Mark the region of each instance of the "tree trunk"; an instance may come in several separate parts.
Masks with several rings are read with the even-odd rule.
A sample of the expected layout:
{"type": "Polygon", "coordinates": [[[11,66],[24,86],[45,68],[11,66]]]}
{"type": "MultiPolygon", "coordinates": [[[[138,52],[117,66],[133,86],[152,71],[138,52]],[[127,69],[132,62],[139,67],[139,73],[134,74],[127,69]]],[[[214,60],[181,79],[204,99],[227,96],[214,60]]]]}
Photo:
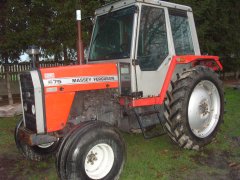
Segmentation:
{"type": "Polygon", "coordinates": [[[64,60],[64,64],[65,64],[69,65],[69,61],[68,57],[67,48],[66,49],[64,45],[63,50],[64,60]]]}
{"type": "Polygon", "coordinates": [[[13,99],[11,90],[10,79],[9,68],[7,64],[5,67],[6,77],[7,89],[8,97],[9,105],[13,105],[13,99]]]}

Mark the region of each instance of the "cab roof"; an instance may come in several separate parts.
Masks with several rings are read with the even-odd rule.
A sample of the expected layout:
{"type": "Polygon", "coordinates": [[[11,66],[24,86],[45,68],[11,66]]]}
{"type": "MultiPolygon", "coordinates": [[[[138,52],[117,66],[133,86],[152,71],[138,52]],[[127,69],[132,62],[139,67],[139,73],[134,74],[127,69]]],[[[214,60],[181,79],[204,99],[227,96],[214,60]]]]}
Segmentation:
{"type": "Polygon", "coordinates": [[[148,4],[157,6],[164,7],[172,8],[187,11],[192,11],[192,8],[188,6],[177,4],[169,2],[158,0],[120,0],[122,1],[117,1],[103,6],[95,11],[95,15],[98,15],[106,13],[111,9],[114,11],[114,10],[119,9],[126,7],[130,5],[133,5],[137,3],[148,4]]]}

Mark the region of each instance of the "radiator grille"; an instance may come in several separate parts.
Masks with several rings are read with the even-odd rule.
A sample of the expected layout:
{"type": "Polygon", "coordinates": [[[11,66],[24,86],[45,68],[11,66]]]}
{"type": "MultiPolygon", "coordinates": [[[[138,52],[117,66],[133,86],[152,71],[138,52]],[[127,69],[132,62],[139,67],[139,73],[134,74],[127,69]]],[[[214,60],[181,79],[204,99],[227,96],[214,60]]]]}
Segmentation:
{"type": "Polygon", "coordinates": [[[20,74],[20,80],[22,97],[23,111],[24,111],[25,121],[26,128],[34,132],[37,132],[36,123],[36,114],[35,116],[32,112],[32,108],[33,104],[35,106],[34,90],[32,78],[30,73],[28,72],[29,73],[25,72],[27,73],[20,74]]]}

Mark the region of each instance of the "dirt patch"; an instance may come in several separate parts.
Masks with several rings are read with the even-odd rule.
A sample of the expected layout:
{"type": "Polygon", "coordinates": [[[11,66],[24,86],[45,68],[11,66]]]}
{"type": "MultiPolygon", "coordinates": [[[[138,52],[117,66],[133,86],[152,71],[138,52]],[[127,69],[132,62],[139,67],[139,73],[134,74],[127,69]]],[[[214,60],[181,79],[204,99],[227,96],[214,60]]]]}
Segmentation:
{"type": "Polygon", "coordinates": [[[1,155],[0,156],[0,180],[26,180],[26,177],[28,177],[30,173],[31,174],[39,174],[43,175],[46,174],[46,175],[52,170],[49,164],[53,164],[53,163],[52,159],[48,159],[50,160],[45,162],[40,163],[42,162],[29,161],[19,154],[19,157],[18,155],[10,154],[3,154],[1,155]]]}
{"type": "Polygon", "coordinates": [[[191,158],[196,162],[194,163],[199,164],[203,166],[206,166],[212,169],[215,169],[216,171],[209,173],[211,172],[198,172],[198,177],[205,177],[205,176],[211,179],[225,179],[240,180],[240,164],[239,162],[235,162],[231,159],[234,159],[234,156],[229,152],[226,151],[220,152],[205,150],[198,155],[191,156],[191,158]]]}
{"type": "Polygon", "coordinates": [[[229,177],[234,180],[240,180],[240,166],[239,165],[236,167],[231,169],[229,173],[229,177]]]}
{"type": "Polygon", "coordinates": [[[233,144],[236,148],[240,148],[240,136],[238,137],[232,137],[231,140],[234,144],[233,144]]]}
{"type": "Polygon", "coordinates": [[[200,155],[196,155],[192,156],[192,157],[197,164],[206,165],[210,167],[212,167],[220,169],[226,169],[224,168],[228,167],[228,163],[227,159],[229,159],[229,155],[230,156],[228,152],[220,152],[222,153],[210,151],[204,150],[200,155]]]}
{"type": "Polygon", "coordinates": [[[0,158],[0,179],[8,180],[23,179],[23,177],[16,176],[12,174],[12,173],[14,166],[15,165],[22,159],[17,158],[13,156],[7,155],[1,155],[0,158]]]}

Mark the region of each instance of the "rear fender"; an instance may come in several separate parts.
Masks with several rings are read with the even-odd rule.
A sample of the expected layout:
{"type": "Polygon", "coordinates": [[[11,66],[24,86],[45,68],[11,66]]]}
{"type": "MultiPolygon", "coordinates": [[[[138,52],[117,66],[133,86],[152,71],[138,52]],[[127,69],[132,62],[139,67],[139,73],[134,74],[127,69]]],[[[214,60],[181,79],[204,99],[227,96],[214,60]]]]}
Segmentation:
{"type": "Polygon", "coordinates": [[[175,67],[178,64],[187,64],[191,63],[192,65],[192,67],[194,67],[198,65],[206,66],[210,68],[215,71],[219,70],[223,70],[223,67],[219,60],[219,57],[217,56],[176,56],[172,58],[175,59],[175,67]]]}
{"type": "Polygon", "coordinates": [[[172,79],[177,66],[178,65],[192,65],[189,67],[193,67],[197,65],[204,65],[209,67],[214,70],[223,70],[223,68],[219,60],[219,57],[217,56],[199,56],[191,55],[187,55],[185,56],[174,56],[171,61],[167,74],[165,78],[164,84],[160,92],[160,95],[156,97],[144,98],[136,99],[132,100],[129,104],[130,107],[138,107],[145,106],[158,105],[162,105],[165,99],[167,90],[168,90],[170,83],[172,79]]]}

